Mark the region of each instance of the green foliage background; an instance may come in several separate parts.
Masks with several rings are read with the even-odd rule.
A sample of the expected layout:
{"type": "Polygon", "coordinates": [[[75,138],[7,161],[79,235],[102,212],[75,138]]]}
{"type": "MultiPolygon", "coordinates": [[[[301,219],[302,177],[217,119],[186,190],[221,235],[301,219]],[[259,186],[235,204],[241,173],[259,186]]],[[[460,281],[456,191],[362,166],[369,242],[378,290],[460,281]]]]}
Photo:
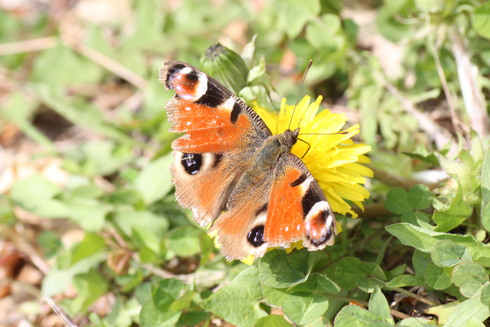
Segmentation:
{"type": "MultiPolygon", "coordinates": [[[[0,236],[30,265],[42,272],[42,280],[17,307],[16,313],[34,325],[44,325],[45,301],[63,310],[72,322],[81,326],[212,326],[220,319],[238,326],[424,326],[484,326],[490,316],[490,249],[487,244],[490,227],[490,160],[488,156],[488,102],[490,87],[490,5],[485,1],[440,0],[332,1],[321,0],[207,1],[127,1],[106,11],[86,1],[32,4],[21,10],[4,7],[0,14],[0,139],[3,159],[0,202],[0,236]],[[192,222],[191,214],[176,205],[169,170],[171,141],[177,136],[169,133],[163,104],[173,95],[158,84],[158,71],[167,57],[197,65],[206,48],[220,39],[239,53],[249,43],[243,55],[255,74],[243,96],[263,100],[264,86],[274,85],[272,106],[278,107],[279,94],[295,102],[301,74],[311,58],[314,63],[306,80],[306,94],[321,95],[333,109],[347,113],[353,123],[361,122],[361,141],[374,147],[370,155],[376,177],[366,185],[373,196],[358,220],[338,216],[344,229],[328,252],[272,251],[250,266],[238,262],[228,263],[219,255],[207,233],[192,222]],[[18,170],[25,166],[34,167],[25,175],[18,170]],[[44,169],[47,162],[55,171],[44,169]]],[[[15,274],[4,283],[14,283],[15,274]]]]}

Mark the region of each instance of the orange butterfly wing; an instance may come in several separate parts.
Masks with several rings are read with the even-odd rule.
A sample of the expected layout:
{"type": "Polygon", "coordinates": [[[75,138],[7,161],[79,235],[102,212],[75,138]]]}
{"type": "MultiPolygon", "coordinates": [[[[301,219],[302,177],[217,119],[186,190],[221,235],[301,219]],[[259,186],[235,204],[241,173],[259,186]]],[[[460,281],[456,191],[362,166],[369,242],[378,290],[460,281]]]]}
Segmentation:
{"type": "Polygon", "coordinates": [[[160,78],[167,88],[175,91],[176,96],[167,103],[167,114],[171,125],[170,132],[187,133],[186,135],[174,141],[171,147],[175,150],[187,153],[222,153],[238,149],[244,149],[255,141],[268,137],[272,134],[257,114],[241,100],[214,79],[191,66],[177,61],[167,61],[160,73],[160,78]]]}

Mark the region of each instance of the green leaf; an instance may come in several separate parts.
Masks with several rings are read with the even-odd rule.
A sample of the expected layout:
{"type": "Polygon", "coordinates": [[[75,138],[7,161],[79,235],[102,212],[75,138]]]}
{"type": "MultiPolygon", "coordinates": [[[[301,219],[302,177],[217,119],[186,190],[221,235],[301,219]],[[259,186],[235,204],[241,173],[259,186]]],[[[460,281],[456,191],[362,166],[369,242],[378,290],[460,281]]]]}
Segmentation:
{"type": "Polygon", "coordinates": [[[479,35],[485,38],[490,39],[490,3],[485,3],[478,7],[474,10],[472,14],[472,23],[474,28],[479,35]]]}
{"type": "Polygon", "coordinates": [[[274,6],[281,15],[279,15],[280,23],[285,30],[289,38],[295,38],[301,31],[307,22],[314,19],[319,13],[321,8],[319,0],[308,0],[299,2],[294,0],[276,0],[274,6]]]}
{"type": "Polygon", "coordinates": [[[273,250],[266,253],[262,260],[259,262],[258,269],[258,277],[261,283],[268,287],[281,288],[291,287],[303,282],[307,279],[311,268],[308,264],[308,259],[309,255],[307,251],[294,251],[288,255],[284,250],[273,250]]]}
{"type": "Polygon", "coordinates": [[[391,316],[389,305],[385,297],[380,288],[376,286],[373,293],[371,295],[369,302],[369,312],[370,312],[388,322],[394,324],[394,320],[391,316]]]}
{"type": "Polygon", "coordinates": [[[60,42],[56,47],[40,52],[38,57],[33,62],[34,64],[30,80],[45,85],[49,85],[54,88],[58,88],[63,87],[97,83],[102,76],[102,69],[97,64],[78,55],[72,50],[66,47],[60,42]]]}
{"type": "Polygon", "coordinates": [[[285,314],[294,322],[300,325],[303,325],[309,323],[322,316],[327,310],[329,306],[328,296],[320,293],[295,293],[284,303],[283,308],[285,314]]]}
{"type": "Polygon", "coordinates": [[[172,161],[172,154],[170,153],[155,160],[146,166],[140,173],[135,183],[135,187],[141,194],[146,204],[150,204],[161,199],[170,191],[173,186],[172,183],[170,170],[169,168],[172,161]]]}
{"type": "Polygon", "coordinates": [[[202,231],[195,228],[189,227],[183,227],[181,228],[176,228],[170,232],[167,238],[168,249],[174,252],[177,256],[185,257],[200,253],[200,240],[199,236],[202,235],[202,231]]]}
{"type": "Polygon", "coordinates": [[[438,211],[434,213],[432,218],[437,225],[435,230],[438,231],[446,232],[458,226],[463,222],[471,215],[472,211],[472,207],[465,202],[462,195],[462,190],[461,186],[459,186],[455,196],[452,200],[447,209],[443,211],[438,211]]]}
{"type": "Polygon", "coordinates": [[[399,187],[394,187],[388,192],[386,201],[385,206],[390,212],[397,214],[403,214],[412,211],[413,209],[412,205],[409,200],[408,194],[403,188],[399,187]]]}
{"type": "Polygon", "coordinates": [[[434,325],[433,320],[426,319],[421,317],[410,317],[412,318],[403,319],[402,321],[398,322],[396,326],[403,327],[414,327],[429,326],[434,327],[434,325]]]}
{"type": "Polygon", "coordinates": [[[490,315],[490,307],[482,302],[481,295],[481,291],[469,298],[455,307],[454,310],[444,325],[444,327],[450,327],[465,326],[466,322],[472,319],[482,322],[486,320],[490,315]]]}
{"type": "Polygon", "coordinates": [[[306,30],[306,38],[312,46],[319,50],[324,51],[332,55],[343,47],[345,42],[344,36],[336,35],[340,30],[341,26],[341,22],[339,16],[331,14],[324,14],[310,23],[309,23],[306,30]]]}
{"type": "Polygon", "coordinates": [[[167,230],[169,225],[168,220],[163,217],[157,215],[152,212],[143,210],[142,211],[138,211],[128,207],[121,207],[116,209],[113,219],[118,228],[128,237],[132,237],[133,233],[134,227],[143,227],[152,232],[158,238],[163,238],[167,230]]]}
{"type": "Polygon", "coordinates": [[[456,265],[453,271],[452,276],[453,281],[456,286],[460,287],[460,291],[465,297],[470,297],[474,294],[481,288],[483,284],[487,283],[489,279],[488,275],[483,267],[477,263],[472,261],[465,261],[457,265],[456,265]]]}
{"type": "Polygon", "coordinates": [[[70,252],[71,256],[70,257],[70,266],[75,264],[79,261],[94,255],[98,253],[102,253],[106,246],[104,238],[98,235],[90,233],[86,233],[83,240],[79,243],[73,247],[73,248],[70,252]]]}
{"type": "Polygon", "coordinates": [[[210,319],[210,313],[203,311],[191,311],[189,312],[183,312],[177,324],[177,326],[205,326],[205,322],[210,319]]]}
{"type": "Polygon", "coordinates": [[[454,268],[453,273],[453,278],[455,285],[460,286],[465,282],[471,279],[474,279],[482,284],[488,281],[489,278],[485,270],[482,266],[475,262],[471,261],[466,261],[459,264],[454,268]]]}
{"type": "Polygon", "coordinates": [[[424,274],[424,279],[428,287],[430,287],[436,290],[442,290],[447,288],[451,286],[452,282],[449,276],[445,273],[444,269],[437,266],[433,264],[429,264],[426,268],[424,274]]]}
{"type": "Polygon", "coordinates": [[[414,276],[410,275],[402,275],[394,278],[387,283],[386,282],[386,286],[391,287],[403,287],[410,286],[423,285],[424,282],[418,278],[414,276]]]}
{"type": "Polygon", "coordinates": [[[482,286],[483,285],[479,282],[475,280],[471,280],[464,282],[459,289],[461,294],[466,297],[469,298],[475,294],[482,286]]]}
{"type": "Polygon", "coordinates": [[[169,311],[171,304],[179,298],[180,294],[184,289],[184,285],[181,281],[174,279],[169,278],[169,279],[160,280],[152,289],[152,297],[155,308],[163,312],[169,311]]]}
{"type": "Polygon", "coordinates": [[[360,260],[354,257],[345,257],[340,260],[335,266],[334,271],[335,280],[338,285],[342,288],[346,290],[352,290],[356,288],[356,279],[366,276],[366,273],[362,271],[358,268],[361,263],[360,260]]]}
{"type": "Polygon", "coordinates": [[[248,326],[253,326],[258,319],[266,315],[259,305],[258,299],[263,296],[258,277],[258,271],[255,266],[251,266],[243,271],[233,279],[231,283],[225,286],[200,303],[201,307],[221,317],[231,324],[247,327],[248,326]]]}
{"type": "Polygon", "coordinates": [[[10,196],[13,202],[28,211],[44,218],[63,218],[68,216],[70,212],[66,205],[63,202],[56,198],[63,190],[39,175],[35,174],[27,178],[19,180],[15,183],[10,191],[10,196]]]}
{"type": "Polygon", "coordinates": [[[288,327],[293,326],[282,316],[278,315],[274,315],[272,314],[258,319],[254,326],[255,327],[288,327]]]}
{"type": "Polygon", "coordinates": [[[476,240],[473,236],[465,235],[466,236],[437,232],[406,223],[398,223],[386,227],[387,231],[399,239],[403,244],[411,246],[423,252],[428,253],[432,252],[436,243],[440,240],[450,240],[458,244],[464,245],[468,250],[472,259],[487,267],[490,267],[490,247],[487,246],[476,240]]]}
{"type": "Polygon", "coordinates": [[[74,276],[73,281],[75,287],[77,291],[77,297],[73,301],[71,305],[73,312],[84,312],[94,302],[108,290],[108,283],[105,277],[99,272],[93,269],[87,273],[81,274],[74,276]]]}
{"type": "Polygon", "coordinates": [[[386,227],[386,230],[397,238],[405,245],[411,246],[423,252],[427,253],[433,250],[433,246],[434,247],[438,240],[433,237],[434,232],[417,226],[406,223],[398,223],[386,227]]]}
{"type": "Polygon", "coordinates": [[[52,296],[64,292],[72,284],[73,278],[76,274],[81,274],[86,273],[94,267],[99,265],[102,261],[106,260],[105,254],[101,253],[97,253],[79,261],[67,269],[62,270],[58,268],[52,268],[45,277],[42,282],[42,294],[48,296],[52,296]]]}
{"type": "Polygon", "coordinates": [[[384,327],[393,326],[393,324],[389,323],[378,317],[374,314],[358,306],[354,305],[349,305],[343,307],[340,311],[335,318],[334,323],[334,327],[350,327],[354,326],[359,327],[384,327]]]}
{"type": "Polygon", "coordinates": [[[155,253],[159,253],[161,249],[160,243],[160,239],[155,235],[154,231],[146,226],[134,226],[132,229],[132,236],[134,237],[135,243],[142,247],[146,247],[155,253]]]}
{"type": "Polygon", "coordinates": [[[453,242],[449,240],[442,240],[436,243],[431,254],[432,259],[435,264],[441,267],[450,267],[454,266],[459,263],[466,258],[466,260],[471,260],[471,257],[467,251],[466,247],[462,245],[453,242]]]}
{"type": "Polygon", "coordinates": [[[182,313],[181,311],[171,311],[163,312],[157,309],[154,304],[153,301],[149,301],[142,306],[139,317],[141,326],[144,327],[174,327],[179,319],[182,313]]]}
{"type": "Polygon", "coordinates": [[[490,151],[486,150],[485,157],[482,165],[481,178],[481,199],[482,197],[481,204],[481,218],[482,224],[486,231],[490,231],[490,151]]]}
{"type": "Polygon", "coordinates": [[[100,231],[104,226],[106,216],[113,208],[112,206],[93,199],[75,198],[70,199],[64,200],[68,210],[70,210],[70,219],[79,224],[85,231],[89,231],[93,232],[100,231]]]}
{"type": "Polygon", "coordinates": [[[91,176],[112,174],[113,173],[126,163],[132,159],[132,155],[133,149],[126,145],[119,145],[112,141],[88,141],[65,152],[69,158],[65,162],[65,166],[69,165],[75,167],[71,169],[80,174],[91,176]],[[74,166],[78,164],[78,168],[74,166]],[[74,170],[76,168],[80,171],[74,170]]]}
{"type": "Polygon", "coordinates": [[[482,289],[481,294],[481,299],[482,303],[488,306],[490,306],[490,284],[487,283],[482,289]]]}
{"type": "Polygon", "coordinates": [[[432,196],[428,187],[424,185],[416,185],[409,190],[408,195],[408,199],[411,205],[414,209],[421,210],[425,210],[429,208],[432,203],[432,196]]]}
{"type": "MultiPolygon", "coordinates": [[[[328,294],[340,294],[340,288],[334,283],[326,277],[317,273],[313,273],[307,281],[294,287],[275,294],[276,298],[275,300],[283,307],[283,310],[287,317],[297,324],[302,325],[312,322],[319,318],[326,312],[329,307],[329,298],[328,294]]],[[[267,295],[264,290],[264,295],[267,295]]]]}

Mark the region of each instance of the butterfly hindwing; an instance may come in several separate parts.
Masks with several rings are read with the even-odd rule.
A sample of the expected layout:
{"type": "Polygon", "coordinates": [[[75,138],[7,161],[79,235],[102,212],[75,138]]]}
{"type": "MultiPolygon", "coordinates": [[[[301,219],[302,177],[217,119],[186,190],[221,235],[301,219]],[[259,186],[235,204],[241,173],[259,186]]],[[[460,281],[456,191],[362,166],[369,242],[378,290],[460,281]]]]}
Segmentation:
{"type": "Polygon", "coordinates": [[[335,217],[325,196],[318,184],[301,160],[292,154],[284,154],[279,161],[275,171],[270,193],[267,220],[265,227],[264,237],[270,246],[287,246],[291,242],[303,239],[303,244],[311,250],[317,250],[333,244],[336,227],[335,217]]]}

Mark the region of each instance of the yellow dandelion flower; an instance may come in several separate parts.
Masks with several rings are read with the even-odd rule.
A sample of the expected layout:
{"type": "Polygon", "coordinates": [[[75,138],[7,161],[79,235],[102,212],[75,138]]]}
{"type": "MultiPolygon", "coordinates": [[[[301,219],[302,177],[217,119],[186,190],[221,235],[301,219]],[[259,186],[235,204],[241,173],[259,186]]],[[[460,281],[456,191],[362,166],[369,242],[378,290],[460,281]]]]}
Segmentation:
{"type": "Polygon", "coordinates": [[[288,127],[293,130],[299,127],[301,140],[294,145],[291,152],[302,159],[324,192],[334,212],[344,215],[348,214],[354,217],[358,217],[347,200],[363,209],[362,201],[369,197],[369,193],[361,184],[365,183],[367,177],[373,177],[373,171],[362,164],[370,163],[369,158],[363,155],[371,150],[370,146],[363,144],[357,144],[352,141],[352,137],[359,133],[359,125],[355,125],[340,133],[347,120],[345,115],[332,113],[326,109],[319,112],[322,96],[318,97],[315,102],[310,102],[310,96],[305,96],[297,105],[293,115],[294,105],[286,105],[286,99],[282,100],[280,110],[278,114],[257,106],[253,108],[265,122],[273,134],[283,133],[288,127]]]}

